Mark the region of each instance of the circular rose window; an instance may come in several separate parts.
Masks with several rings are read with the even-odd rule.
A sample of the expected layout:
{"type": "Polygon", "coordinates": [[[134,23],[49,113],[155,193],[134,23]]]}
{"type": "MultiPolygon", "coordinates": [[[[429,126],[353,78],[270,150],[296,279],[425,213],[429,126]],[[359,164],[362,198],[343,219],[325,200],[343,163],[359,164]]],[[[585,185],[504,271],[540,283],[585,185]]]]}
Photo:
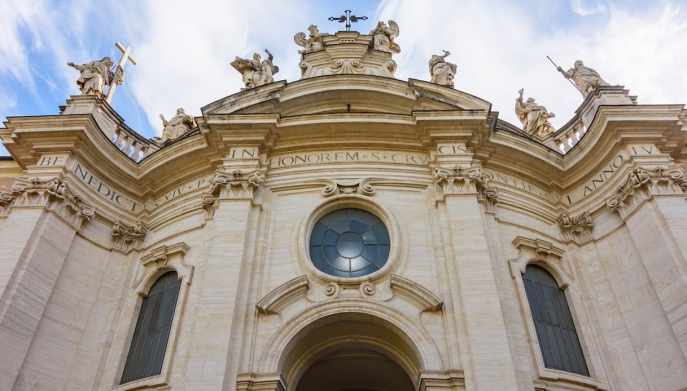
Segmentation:
{"type": "Polygon", "coordinates": [[[310,237],[310,256],[316,268],[327,274],[339,277],[358,277],[370,274],[382,268],[388,260],[390,248],[389,232],[383,222],[376,216],[364,210],[350,209],[339,209],[324,216],[316,223],[310,237]]]}

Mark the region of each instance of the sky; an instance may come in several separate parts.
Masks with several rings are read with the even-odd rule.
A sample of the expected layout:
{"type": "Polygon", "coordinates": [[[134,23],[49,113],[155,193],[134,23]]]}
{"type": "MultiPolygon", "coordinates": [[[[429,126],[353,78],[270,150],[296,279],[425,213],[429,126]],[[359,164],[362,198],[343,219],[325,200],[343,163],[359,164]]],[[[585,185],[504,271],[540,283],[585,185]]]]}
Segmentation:
{"type": "MultiPolygon", "coordinates": [[[[367,33],[377,20],[395,20],[400,27],[397,79],[429,79],[427,59],[445,49],[452,53],[448,60],[457,63],[456,88],[490,101],[500,118],[520,126],[512,108],[519,88],[555,113],[554,126],[561,126],[570,119],[583,98],[545,57],[550,56],[567,70],[577,58],[596,69],[608,83],[625,85],[641,104],[666,103],[687,103],[687,0],[452,0],[380,0],[376,1],[236,0],[0,0],[0,122],[9,116],[56,114],[69,95],[77,94],[78,71],[66,66],[67,61],[83,63],[106,56],[119,59],[115,40],[131,47],[137,66],[127,65],[124,85],[118,88],[112,104],[131,127],[149,138],[161,133],[160,113],[170,118],[178,106],[193,115],[200,115],[200,107],[241,90],[241,75],[228,65],[235,56],[247,57],[254,51],[270,49],[280,70],[274,79],[299,80],[298,49],[291,37],[312,23],[318,25],[321,32],[333,33],[343,27],[326,19],[348,9],[370,18],[353,26],[355,30],[367,33]]],[[[0,145],[0,156],[8,153],[0,145]]]]}

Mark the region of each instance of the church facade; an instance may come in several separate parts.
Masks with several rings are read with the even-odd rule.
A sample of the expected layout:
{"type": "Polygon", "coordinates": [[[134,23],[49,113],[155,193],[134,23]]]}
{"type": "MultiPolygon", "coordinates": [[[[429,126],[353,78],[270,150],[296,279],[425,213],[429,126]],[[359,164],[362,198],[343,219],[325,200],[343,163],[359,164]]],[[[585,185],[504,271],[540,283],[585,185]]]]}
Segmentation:
{"type": "Polygon", "coordinates": [[[432,56],[429,81],[395,79],[398,25],[380,22],[369,35],[350,31],[321,35],[314,25],[294,38],[303,48],[300,81],[273,81],[278,69],[272,58],[236,59],[231,65],[242,74],[246,89],[207,105],[195,119],[180,111],[165,123],[164,139],[147,139],[132,130],[109,104],[105,89],[121,77],[128,55],[112,70],[111,60],[78,65],[83,94],[70,97],[59,114],[7,118],[0,137],[12,157],[0,159],[0,390],[180,390],[197,391],[420,390],[424,391],[565,390],[687,390],[687,111],[682,104],[641,105],[621,86],[610,85],[582,63],[563,73],[586,95],[574,117],[561,129],[551,129],[547,110],[520,96],[516,105],[523,128],[501,121],[489,102],[453,88],[456,67],[443,56],[432,56]]]}

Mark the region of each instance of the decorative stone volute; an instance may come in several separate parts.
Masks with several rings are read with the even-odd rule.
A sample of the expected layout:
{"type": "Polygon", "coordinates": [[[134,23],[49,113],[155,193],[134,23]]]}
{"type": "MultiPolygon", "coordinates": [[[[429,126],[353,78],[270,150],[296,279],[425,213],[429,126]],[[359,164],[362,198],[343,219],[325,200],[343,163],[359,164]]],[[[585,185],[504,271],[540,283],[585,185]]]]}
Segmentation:
{"type": "Polygon", "coordinates": [[[340,31],[334,34],[321,34],[322,49],[310,51],[303,51],[300,66],[303,78],[336,74],[363,74],[390,77],[394,76],[397,66],[392,57],[393,53],[373,49],[373,36],[361,34],[355,31],[340,31]]]}
{"type": "Polygon", "coordinates": [[[349,181],[328,181],[330,182],[322,191],[322,195],[325,197],[329,197],[334,195],[349,194],[358,194],[367,196],[371,196],[375,194],[375,190],[368,177],[364,179],[349,181]]]}

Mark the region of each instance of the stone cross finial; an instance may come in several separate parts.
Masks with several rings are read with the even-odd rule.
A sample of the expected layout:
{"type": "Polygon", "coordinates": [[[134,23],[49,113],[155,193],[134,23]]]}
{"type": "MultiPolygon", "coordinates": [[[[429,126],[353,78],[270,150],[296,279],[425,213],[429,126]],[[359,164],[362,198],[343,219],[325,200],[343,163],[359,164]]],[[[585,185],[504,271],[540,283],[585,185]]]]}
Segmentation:
{"type": "Polygon", "coordinates": [[[122,54],[118,63],[116,67],[115,74],[115,78],[109,89],[106,98],[107,103],[111,103],[112,98],[117,85],[122,84],[124,80],[124,68],[129,61],[134,65],[136,65],[136,61],[131,56],[131,47],[125,47],[120,43],[116,41],[115,46],[122,54]]]}
{"type": "Polygon", "coordinates": [[[331,21],[336,21],[340,23],[345,23],[346,32],[351,30],[352,24],[361,20],[366,20],[369,18],[366,16],[360,16],[352,15],[352,10],[345,10],[343,15],[336,17],[329,17],[328,20],[331,21]]]}

